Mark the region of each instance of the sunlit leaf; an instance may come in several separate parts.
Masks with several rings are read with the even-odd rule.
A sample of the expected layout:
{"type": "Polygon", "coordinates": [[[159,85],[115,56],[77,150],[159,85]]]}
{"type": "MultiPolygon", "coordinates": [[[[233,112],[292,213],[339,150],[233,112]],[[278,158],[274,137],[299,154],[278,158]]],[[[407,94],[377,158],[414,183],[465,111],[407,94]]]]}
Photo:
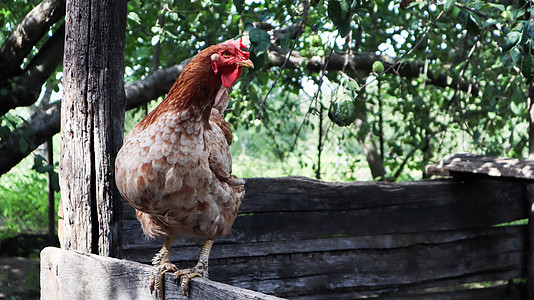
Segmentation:
{"type": "Polygon", "coordinates": [[[522,32],[512,31],[511,32],[507,34],[505,39],[505,43],[503,46],[503,50],[509,50],[516,45],[517,45],[521,38],[522,34],[522,32]]]}
{"type": "Polygon", "coordinates": [[[130,11],[127,16],[128,19],[138,24],[141,24],[141,20],[139,16],[136,12],[130,11]]]}

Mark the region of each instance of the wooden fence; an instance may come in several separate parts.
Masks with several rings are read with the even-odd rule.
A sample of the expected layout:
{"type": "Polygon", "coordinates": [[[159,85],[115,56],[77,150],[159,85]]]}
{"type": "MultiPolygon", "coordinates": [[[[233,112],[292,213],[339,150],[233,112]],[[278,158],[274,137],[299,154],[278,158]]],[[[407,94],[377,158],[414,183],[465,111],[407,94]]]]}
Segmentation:
{"type": "MultiPolygon", "coordinates": [[[[477,285],[463,285],[467,283],[492,282],[502,294],[517,290],[516,285],[509,285],[508,281],[525,277],[525,259],[528,245],[526,227],[522,225],[508,226],[497,225],[528,218],[528,204],[525,184],[515,181],[485,180],[438,180],[397,183],[370,182],[336,183],[323,182],[301,177],[280,178],[249,178],[246,187],[246,198],[230,235],[216,241],[210,259],[210,279],[259,292],[295,299],[351,298],[375,295],[406,295],[416,293],[427,293],[428,289],[456,295],[487,293],[486,289],[469,290],[477,285]]],[[[144,238],[132,209],[125,204],[122,254],[127,259],[147,263],[161,246],[161,241],[151,241],[144,238]]],[[[171,260],[184,267],[193,265],[198,258],[202,241],[192,239],[180,239],[175,242],[171,260]]],[[[495,286],[488,290],[495,295],[495,286]]]]}
{"type": "MultiPolygon", "coordinates": [[[[236,288],[241,294],[235,299],[270,299],[265,295],[242,296],[242,288],[289,299],[353,299],[361,297],[379,297],[385,299],[525,299],[529,237],[525,223],[529,213],[526,183],[519,180],[505,180],[485,176],[400,183],[368,182],[336,183],[319,181],[301,177],[267,178],[249,178],[246,185],[246,196],[230,236],[216,240],[210,258],[210,279],[236,288]]],[[[126,259],[147,264],[162,245],[161,240],[147,240],[143,235],[133,210],[126,204],[124,208],[122,256],[126,259]]],[[[192,267],[198,258],[202,241],[186,238],[175,240],[171,259],[180,267],[192,267]]],[[[125,281],[137,286],[140,293],[147,293],[145,285],[130,278],[125,281]]],[[[168,280],[167,295],[177,295],[179,288],[168,280]]],[[[197,292],[199,286],[209,281],[194,278],[192,288],[197,292]]],[[[442,173],[448,168],[442,164],[434,166],[433,172],[442,173]]],[[[127,273],[117,267],[108,269],[118,272],[117,278],[127,273]]],[[[53,263],[49,263],[48,273],[54,271],[53,263]]],[[[140,269],[145,276],[148,272],[147,266],[140,269]]],[[[138,265],[132,262],[118,261],[122,264],[138,265]]]]}

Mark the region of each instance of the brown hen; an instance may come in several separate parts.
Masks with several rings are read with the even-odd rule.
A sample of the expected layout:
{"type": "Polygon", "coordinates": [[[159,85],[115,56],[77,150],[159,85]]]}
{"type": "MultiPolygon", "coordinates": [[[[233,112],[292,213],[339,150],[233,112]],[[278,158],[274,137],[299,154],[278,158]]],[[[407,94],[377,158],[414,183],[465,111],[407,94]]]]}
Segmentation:
{"type": "Polygon", "coordinates": [[[155,268],[149,284],[151,292],[156,288],[160,299],[164,298],[164,273],[175,270],[175,279],[181,278],[181,289],[186,293],[189,280],[196,276],[207,277],[209,252],[214,239],[229,233],[237,214],[244,195],[244,181],[232,175],[232,161],[229,146],[232,140],[230,125],[222,118],[230,97],[225,89],[233,84],[241,73],[241,67],[254,67],[240,41],[230,40],[201,51],[184,69],[172,87],[164,101],[142,120],[126,137],[116,159],[116,184],[123,198],[135,208],[144,233],[149,237],[164,236],[165,240],[163,247],[152,260],[155,268]],[[198,264],[191,269],[179,270],[170,262],[170,249],[175,235],[199,237],[205,240],[198,264]]]}

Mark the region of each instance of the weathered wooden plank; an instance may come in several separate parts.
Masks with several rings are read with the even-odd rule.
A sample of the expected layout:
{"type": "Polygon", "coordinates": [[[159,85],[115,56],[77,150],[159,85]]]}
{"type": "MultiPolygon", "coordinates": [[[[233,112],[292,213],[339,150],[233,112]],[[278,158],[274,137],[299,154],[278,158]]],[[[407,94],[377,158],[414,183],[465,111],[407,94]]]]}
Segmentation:
{"type": "MultiPolygon", "coordinates": [[[[440,230],[459,230],[473,228],[486,228],[493,225],[528,217],[525,186],[519,182],[481,181],[453,182],[449,181],[424,181],[417,184],[410,183],[386,184],[365,183],[345,184],[332,183],[336,186],[342,186],[338,193],[331,194],[327,183],[321,183],[317,189],[315,181],[299,178],[291,178],[286,181],[279,179],[254,178],[247,181],[247,193],[241,214],[237,218],[230,235],[219,239],[222,243],[240,243],[285,241],[315,239],[328,237],[378,235],[440,230]],[[269,209],[268,201],[273,202],[269,209]],[[316,204],[321,208],[315,210],[316,204]]],[[[151,241],[144,238],[137,220],[132,220],[133,209],[126,204],[124,210],[129,217],[123,221],[123,250],[151,248],[155,249],[161,246],[162,241],[151,241]]],[[[199,241],[189,238],[180,238],[175,241],[174,245],[198,245],[199,241]]]]}
{"type": "MultiPolygon", "coordinates": [[[[134,262],[65,250],[48,247],[41,252],[41,300],[74,299],[123,299],[127,300],[136,299],[152,299],[156,297],[150,294],[147,284],[152,267],[134,262]]],[[[166,277],[166,299],[186,299],[219,300],[232,299],[243,300],[247,299],[256,300],[272,300],[280,298],[255,292],[200,278],[193,279],[190,285],[190,298],[182,295],[179,286],[172,282],[170,275],[166,277]]]]}
{"type": "MultiPolygon", "coordinates": [[[[455,287],[457,286],[447,287],[443,287],[441,292],[433,289],[428,290],[410,291],[406,293],[399,293],[393,292],[388,294],[384,293],[379,296],[379,299],[396,300],[420,300],[429,299],[452,300],[486,300],[490,299],[511,300],[518,300],[527,299],[526,296],[524,286],[520,284],[509,283],[505,285],[497,282],[495,287],[477,288],[455,287]]],[[[340,300],[376,298],[377,294],[370,291],[366,293],[362,292],[359,296],[355,296],[354,293],[346,292],[312,295],[292,297],[291,300],[311,300],[334,299],[340,300]]]]}
{"type": "MultiPolygon", "coordinates": [[[[268,242],[242,243],[231,243],[219,240],[217,239],[210,255],[210,259],[229,258],[252,257],[260,257],[269,255],[286,254],[326,251],[336,251],[360,249],[389,249],[403,247],[407,247],[414,244],[437,243],[446,243],[455,241],[461,239],[472,238],[487,234],[485,231],[477,230],[479,231],[456,231],[440,232],[440,234],[429,233],[425,234],[418,233],[406,234],[398,234],[370,236],[343,237],[303,240],[268,242]]],[[[178,261],[193,261],[198,259],[199,251],[203,243],[199,241],[194,245],[185,246],[180,244],[176,246],[171,254],[172,259],[178,261]]],[[[149,263],[151,258],[155,253],[156,248],[131,248],[124,250],[125,258],[144,263],[149,263]]]]}
{"type": "MultiPolygon", "coordinates": [[[[448,180],[429,180],[397,183],[381,182],[326,182],[304,177],[291,176],[276,178],[248,178],[245,186],[246,194],[240,210],[241,214],[266,212],[321,211],[355,210],[370,208],[376,208],[417,203],[447,203],[454,201],[474,200],[475,196],[495,198],[497,193],[508,197],[501,201],[518,202],[510,197],[520,196],[524,189],[520,184],[508,184],[495,181],[476,180],[461,182],[455,182],[448,180]]],[[[124,219],[135,219],[135,212],[129,205],[125,204],[124,211],[124,219]]]]}
{"type": "MultiPolygon", "coordinates": [[[[310,295],[340,291],[358,294],[363,290],[376,292],[427,286],[496,280],[505,280],[525,276],[526,230],[524,226],[507,226],[467,232],[450,231],[366,237],[340,238],[306,241],[296,240],[283,243],[218,244],[214,245],[210,262],[210,275],[212,279],[240,287],[291,298],[295,295],[310,295]],[[328,241],[333,242],[329,247],[328,241]],[[274,244],[278,246],[270,249],[274,244]]],[[[181,267],[191,267],[198,257],[200,246],[196,247],[174,248],[171,259],[181,267]]],[[[154,253],[146,252],[150,258],[154,253]]]]}
{"type": "Polygon", "coordinates": [[[502,178],[516,179],[520,179],[534,183],[534,161],[526,159],[509,158],[499,157],[491,157],[466,153],[458,153],[445,157],[443,161],[433,164],[427,166],[426,171],[429,175],[450,176],[465,174],[476,174],[502,178]]]}
{"type": "MultiPolygon", "coordinates": [[[[261,257],[271,255],[327,251],[338,251],[360,249],[392,249],[421,244],[432,244],[449,243],[460,240],[478,238],[493,234],[494,229],[488,229],[465,231],[450,231],[405,233],[365,236],[351,236],[283,241],[275,241],[240,243],[220,239],[216,240],[210,255],[210,259],[218,259],[248,257],[261,257]]],[[[143,244],[129,248],[123,250],[124,258],[144,263],[150,263],[152,257],[159,249],[163,242],[159,243],[153,241],[145,240],[143,244]]],[[[172,246],[171,258],[175,261],[193,261],[198,259],[202,245],[202,240],[184,239],[185,243],[172,246]],[[190,241],[194,243],[186,243],[190,241]]],[[[524,232],[515,227],[508,227],[507,230],[513,230],[510,234],[516,235],[518,239],[524,232]]]]}
{"type": "Polygon", "coordinates": [[[287,296],[294,292],[296,287],[306,287],[305,293],[311,295],[327,290],[352,289],[357,290],[366,289],[389,289],[395,287],[406,287],[443,281],[470,282],[469,277],[475,276],[478,281],[483,274],[484,281],[514,278],[524,276],[524,258],[527,246],[523,238],[510,233],[517,229],[504,229],[498,228],[488,235],[444,243],[413,244],[407,247],[384,249],[379,248],[365,249],[356,248],[352,250],[323,252],[301,253],[268,257],[250,258],[245,261],[225,259],[220,266],[216,259],[211,262],[211,273],[214,278],[225,277],[225,283],[259,291],[268,291],[278,295],[287,296]],[[241,270],[233,274],[233,268],[241,270]]]}
{"type": "Polygon", "coordinates": [[[386,295],[381,295],[380,299],[395,300],[431,299],[450,300],[486,300],[490,299],[511,300],[516,300],[527,299],[523,284],[519,284],[507,283],[509,284],[485,288],[475,288],[467,289],[464,287],[463,289],[453,290],[457,287],[449,287],[452,291],[419,291],[419,293],[410,292],[410,293],[386,295]]]}

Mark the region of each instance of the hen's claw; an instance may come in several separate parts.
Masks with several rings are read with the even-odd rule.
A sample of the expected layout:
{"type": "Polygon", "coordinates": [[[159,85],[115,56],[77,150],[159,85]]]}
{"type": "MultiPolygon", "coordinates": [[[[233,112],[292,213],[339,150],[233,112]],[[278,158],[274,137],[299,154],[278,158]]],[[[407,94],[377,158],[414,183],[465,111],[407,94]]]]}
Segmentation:
{"type": "Polygon", "coordinates": [[[150,293],[152,294],[155,288],[159,299],[164,299],[164,293],[165,289],[164,282],[164,277],[165,273],[169,272],[176,271],[176,266],[171,263],[163,263],[159,265],[156,265],[150,277],[149,285],[150,293]]]}
{"type": "Polygon", "coordinates": [[[154,257],[152,261],[154,268],[149,280],[149,288],[151,295],[156,288],[156,292],[158,299],[162,300],[165,299],[165,280],[164,276],[166,272],[176,271],[176,266],[170,262],[170,251],[172,243],[173,237],[166,237],[164,244],[162,248],[154,257]]]}
{"type": "Polygon", "coordinates": [[[180,286],[182,290],[183,295],[186,295],[187,293],[190,280],[195,277],[201,277],[208,278],[208,272],[207,265],[202,264],[204,263],[199,262],[194,268],[179,270],[174,273],[174,277],[175,281],[181,280],[180,281],[180,286]]]}
{"type": "Polygon", "coordinates": [[[188,288],[190,280],[195,277],[201,277],[208,278],[208,260],[210,251],[213,244],[213,240],[206,240],[203,246],[199,260],[196,266],[190,269],[179,270],[175,272],[174,277],[176,281],[179,279],[181,280],[180,285],[183,295],[186,295],[188,288]]]}

